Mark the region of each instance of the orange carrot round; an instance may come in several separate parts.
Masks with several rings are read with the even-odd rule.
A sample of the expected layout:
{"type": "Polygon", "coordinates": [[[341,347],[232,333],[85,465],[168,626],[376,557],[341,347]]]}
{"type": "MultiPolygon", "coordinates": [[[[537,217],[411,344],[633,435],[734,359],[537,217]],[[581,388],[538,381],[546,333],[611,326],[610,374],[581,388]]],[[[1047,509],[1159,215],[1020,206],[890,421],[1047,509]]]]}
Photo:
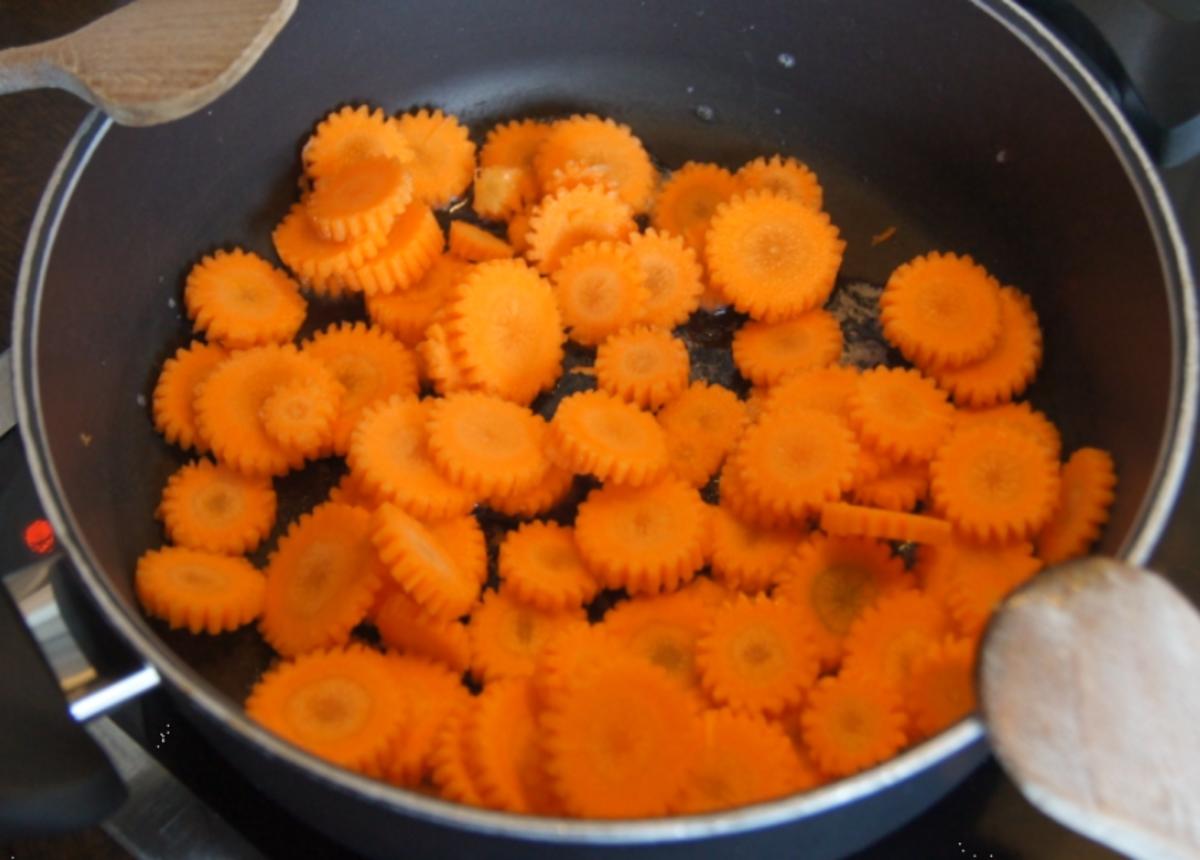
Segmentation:
{"type": "Polygon", "coordinates": [[[751,321],[742,326],[734,335],[732,349],[734,361],[742,375],[757,385],[769,385],[779,382],[790,373],[834,364],[842,356],[843,338],[840,325],[835,317],[827,311],[817,308],[781,322],[770,323],[751,321]]]}
{"type": "Polygon", "coordinates": [[[186,465],[169,477],[157,513],[170,540],[180,546],[233,555],[252,552],[270,532],[275,522],[277,499],[272,483],[267,477],[251,478],[202,458],[186,465]]]}
{"type": "Polygon", "coordinates": [[[305,317],[307,307],[296,284],[284,273],[254,254],[235,248],[232,252],[219,251],[204,258],[189,271],[184,292],[185,305],[197,331],[205,333],[208,339],[231,348],[244,348],[259,344],[287,342],[294,337],[305,317]]]}
{"type": "Polygon", "coordinates": [[[264,602],[265,580],[262,574],[243,558],[180,547],[164,547],[143,554],[138,560],[134,577],[135,590],[141,604],[149,614],[164,620],[173,628],[185,628],[194,633],[206,632],[214,634],[235,630],[260,616],[264,602]]]}
{"type": "Polygon", "coordinates": [[[412,173],[414,197],[432,207],[442,207],[463,194],[470,184],[475,168],[475,144],[469,139],[468,130],[454,116],[445,114],[441,111],[421,109],[397,117],[398,126],[415,155],[408,166],[412,173]]]}
{"type": "Polygon", "coordinates": [[[571,339],[583,345],[595,345],[633,322],[641,313],[648,295],[641,270],[627,245],[605,242],[590,241],[579,245],[561,259],[561,263],[552,276],[559,308],[571,339]]]}
{"type": "Polygon", "coordinates": [[[640,487],[664,476],[668,466],[665,436],[653,416],[605,392],[589,391],[571,395],[561,401],[550,424],[550,442],[552,455],[561,466],[579,474],[590,474],[607,482],[640,487]]]}
{"type": "Polygon", "coordinates": [[[690,367],[686,344],[665,330],[640,326],[635,326],[609,336],[598,346],[595,364],[596,379],[599,388],[642,407],[657,408],[675,398],[687,387],[690,367]]]}

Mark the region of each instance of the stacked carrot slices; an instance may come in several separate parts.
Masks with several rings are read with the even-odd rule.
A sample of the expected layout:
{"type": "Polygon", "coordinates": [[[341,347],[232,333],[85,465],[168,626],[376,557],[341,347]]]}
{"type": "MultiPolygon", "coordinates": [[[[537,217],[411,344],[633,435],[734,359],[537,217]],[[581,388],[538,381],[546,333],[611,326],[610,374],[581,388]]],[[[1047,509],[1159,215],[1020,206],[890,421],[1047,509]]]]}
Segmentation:
{"type": "Polygon", "coordinates": [[[663,177],[629,127],[595,115],[497,124],[477,147],[458,118],[434,109],[394,116],[360,105],[325,116],[303,147],[301,196],[272,233],[281,267],[242,248],[209,253],[187,274],[184,299],[198,338],[165,362],[153,395],[153,420],[167,441],[200,456],[168,479],[158,511],[169,544],[143,554],[134,581],[145,611],[173,626],[216,635],[253,622],[280,658],[247,693],[248,715],[303,749],[354,771],[453,801],[521,814],[623,819],[707,812],[780,798],[868,768],[941,731],[974,709],[971,663],[989,613],[1040,568],[1087,552],[1105,524],[1116,480],[1109,453],[1081,447],[1062,461],[1061,438],[1051,419],[1021,400],[1042,361],[1042,334],[1030,299],[963,254],[935,252],[899,264],[879,294],[879,325],[906,364],[868,367],[849,364],[833,296],[846,243],[826,211],[817,174],[795,158],[759,157],[735,171],[694,161],[663,177]],[[343,479],[292,523],[279,523],[276,478],[328,458],[345,458],[343,479]],[[707,376],[680,324],[713,311],[741,322],[725,356],[740,375],[732,388],[707,376]],[[305,328],[308,294],[347,313],[344,322],[305,328]],[[354,321],[361,293],[369,322],[354,321]]]}

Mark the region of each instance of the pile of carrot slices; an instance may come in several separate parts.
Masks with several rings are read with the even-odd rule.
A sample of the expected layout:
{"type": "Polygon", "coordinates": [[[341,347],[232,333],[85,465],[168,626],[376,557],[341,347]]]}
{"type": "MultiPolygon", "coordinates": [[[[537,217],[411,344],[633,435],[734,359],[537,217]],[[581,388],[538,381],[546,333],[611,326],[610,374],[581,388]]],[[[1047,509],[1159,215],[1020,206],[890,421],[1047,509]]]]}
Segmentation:
{"type": "Polygon", "coordinates": [[[846,243],[825,210],[818,176],[793,157],[760,157],[737,170],[691,162],[663,176],[630,128],[597,115],[506,122],[488,130],[479,149],[457,117],[426,109],[395,117],[362,105],[329,113],[303,146],[301,197],[272,233],[278,263],[236,248],[203,257],[187,274],[183,297],[198,338],[165,362],[153,394],[153,420],[167,441],[197,456],[167,480],[159,509],[167,543],[141,556],[134,581],[145,611],[173,626],[215,635],[254,622],[279,658],[246,695],[248,715],[301,748],[357,772],[463,803],[528,814],[620,819],[705,812],[783,797],[868,768],[951,725],[974,709],[971,667],[984,623],[1000,600],[1043,567],[1086,552],[1105,523],[1116,485],[1112,457],[1090,446],[1064,455],[1055,423],[1022,399],[1042,360],[1042,335],[1031,300],[966,255],[936,251],[899,264],[879,294],[879,325],[906,362],[863,369],[844,362],[843,330],[830,308],[846,243]],[[737,391],[700,377],[679,325],[708,312],[744,318],[729,349],[741,379],[737,391]],[[277,522],[277,478],[322,458],[344,458],[346,473],[326,498],[290,523],[277,522]],[[345,310],[346,319],[315,331],[304,325],[311,296],[345,310]],[[490,546],[478,515],[504,526],[490,546]],[[566,344],[585,359],[564,376],[566,344]]]}

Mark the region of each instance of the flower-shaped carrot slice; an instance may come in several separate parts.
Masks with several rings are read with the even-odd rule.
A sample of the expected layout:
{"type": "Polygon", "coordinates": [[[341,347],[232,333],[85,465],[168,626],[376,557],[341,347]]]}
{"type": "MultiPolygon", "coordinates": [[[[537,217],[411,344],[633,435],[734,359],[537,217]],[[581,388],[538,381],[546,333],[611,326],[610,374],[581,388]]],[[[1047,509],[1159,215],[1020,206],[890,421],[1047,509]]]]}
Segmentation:
{"type": "Polygon", "coordinates": [[[819,306],[830,296],[846,245],[827,215],[791,199],[763,192],[748,192],[720,206],[712,220],[705,244],[705,256],[711,280],[738,309],[758,320],[777,322],[819,306]]]}
{"type": "Polygon", "coordinates": [[[828,367],[793,372],[767,390],[762,405],[762,412],[769,411],[782,402],[796,407],[809,408],[830,413],[850,423],[850,401],[857,389],[859,372],[855,367],[837,365],[828,367]]]}
{"type": "Polygon", "coordinates": [[[575,474],[552,463],[547,469],[540,481],[532,487],[517,493],[490,496],[483,502],[491,509],[506,516],[526,518],[548,513],[567,498],[574,485],[575,474]]]}
{"type": "Polygon", "coordinates": [[[473,781],[484,804],[492,808],[519,813],[552,814],[558,811],[559,806],[552,789],[541,751],[542,733],[538,725],[539,711],[531,682],[527,679],[509,679],[488,685],[472,705],[465,723],[467,762],[473,773],[473,781]]]}
{"type": "Polygon", "coordinates": [[[673,172],[661,188],[655,200],[650,220],[656,229],[681,237],[698,254],[702,254],[705,246],[705,237],[716,209],[742,190],[741,185],[729,171],[717,165],[708,163],[689,162],[673,172]]]}
{"type": "Polygon", "coordinates": [[[948,638],[929,647],[913,659],[911,670],[903,689],[904,706],[909,716],[909,733],[918,740],[930,737],[964,718],[976,708],[973,674],[974,656],[971,642],[963,639],[948,638]]]}
{"type": "Polygon", "coordinates": [[[715,607],[689,592],[681,591],[660,596],[636,597],[621,603],[606,614],[601,627],[617,648],[659,667],[688,689],[700,692],[700,679],[696,665],[696,645],[711,623],[715,607]]]}
{"type": "Polygon", "coordinates": [[[642,407],[657,408],[674,399],[687,387],[690,369],[689,355],[685,343],[664,329],[635,326],[609,336],[598,346],[595,364],[596,381],[599,388],[642,407]]]}
{"type": "Polygon", "coordinates": [[[366,308],[371,321],[391,334],[404,345],[413,347],[424,338],[426,329],[471,268],[468,263],[448,255],[442,255],[437,258],[422,278],[404,290],[391,293],[377,293],[366,296],[366,308]]]}
{"type": "Polygon", "coordinates": [[[478,393],[456,393],[430,402],[427,430],[429,452],[436,465],[452,482],[481,496],[514,493],[530,489],[540,481],[549,466],[544,454],[546,431],[546,421],[527,408],[495,396],[478,393]]]}
{"type": "Polygon", "coordinates": [[[316,180],[336,173],[349,164],[368,157],[392,157],[403,163],[411,162],[413,153],[394,118],[387,117],[379,107],[373,110],[363,104],[355,107],[347,106],[326,116],[317,126],[313,134],[306,142],[301,153],[306,174],[316,180]]]}
{"type": "Polygon", "coordinates": [[[820,528],[830,535],[853,537],[867,537],[927,544],[941,544],[951,539],[952,527],[948,521],[929,516],[905,513],[838,502],[830,502],[822,506],[820,516],[820,528]]]}
{"type": "Polygon", "coordinates": [[[465,727],[470,713],[470,703],[447,714],[437,735],[429,757],[431,781],[445,799],[474,806],[484,805],[472,769],[468,764],[467,735],[465,727]]]}
{"type": "Polygon", "coordinates": [[[429,616],[442,620],[453,620],[466,614],[474,604],[481,584],[473,573],[462,568],[425,525],[392,504],[382,504],[371,516],[371,538],[381,561],[394,579],[429,616]]]}
{"type": "Polygon", "coordinates": [[[703,564],[706,546],[707,509],[695,489],[677,481],[666,480],[647,487],[634,488],[610,484],[591,492],[579,507],[575,524],[577,544],[586,564],[607,587],[624,589],[633,594],[673,590],[692,577],[703,564]]]}
{"type": "Polygon", "coordinates": [[[863,505],[901,512],[911,511],[927,496],[929,484],[929,468],[927,463],[899,462],[884,462],[876,475],[856,479],[852,494],[855,502],[863,505]]]}
{"type": "Polygon", "coordinates": [[[747,419],[746,407],[731,390],[699,381],[693,383],[677,397],[665,405],[655,416],[666,435],[671,470],[679,477],[698,487],[703,486],[719,469],[727,454],[733,449],[745,426],[747,419]]]}
{"type": "Polygon", "coordinates": [[[488,591],[472,614],[468,626],[471,648],[471,671],[476,678],[486,683],[503,679],[528,677],[533,675],[540,652],[557,632],[587,622],[583,610],[578,607],[556,610],[543,610],[519,602],[506,592],[488,591]]]}
{"type": "Polygon", "coordinates": [[[749,490],[740,470],[732,460],[727,460],[721,469],[718,479],[720,504],[725,507],[735,516],[746,523],[764,528],[778,528],[798,525],[794,518],[763,502],[749,490]]]}
{"type": "Polygon", "coordinates": [[[342,649],[311,653],[278,664],[262,676],[251,691],[245,705],[248,716],[282,737],[311,753],[339,765],[362,772],[379,773],[386,753],[403,720],[402,693],[392,679],[387,657],[357,645],[342,649]]]}
{"type": "Polygon", "coordinates": [[[872,677],[844,672],[837,676],[822,679],[811,694],[801,717],[803,735],[807,746],[821,770],[833,776],[847,776],[888,759],[904,746],[906,721],[898,693],[872,677]]]}
{"type": "Polygon", "coordinates": [[[243,348],[259,344],[287,342],[293,338],[304,320],[307,306],[296,284],[284,273],[254,254],[236,249],[230,252],[219,251],[201,260],[188,274],[184,294],[187,311],[197,331],[204,332],[208,339],[232,348],[243,348]]]}
{"type": "Polygon", "coordinates": [[[643,233],[636,233],[628,238],[628,244],[641,271],[647,294],[636,322],[671,328],[684,322],[699,305],[699,297],[703,291],[702,270],[694,251],[677,236],[650,229],[643,233]]]}
{"type": "Polygon", "coordinates": [[[473,180],[472,205],[475,212],[482,218],[492,220],[508,220],[537,198],[535,193],[529,193],[529,182],[536,183],[526,171],[519,167],[497,166],[479,167],[473,180]]]}
{"type": "Polygon", "coordinates": [[[1042,568],[1042,562],[1033,555],[1033,546],[1024,542],[1005,545],[989,544],[973,544],[966,541],[956,541],[952,548],[953,559],[949,564],[946,587],[946,601],[959,633],[976,641],[993,611],[1010,592],[1028,580],[1042,568]]]}
{"type": "Polygon", "coordinates": [[[867,446],[897,460],[928,461],[950,434],[954,420],[954,410],[943,391],[916,370],[880,367],[861,373],[856,391],[849,401],[851,422],[867,446]]]}
{"type": "Polygon", "coordinates": [[[439,110],[430,111],[423,109],[397,117],[398,126],[415,154],[408,166],[412,173],[414,197],[432,207],[443,207],[464,193],[470,184],[475,170],[475,144],[470,140],[467,129],[454,116],[444,114],[439,110]]]}
{"type": "Polygon", "coordinates": [[[319,294],[336,297],[347,290],[345,279],[354,267],[363,266],[367,260],[375,256],[386,241],[387,235],[370,234],[351,241],[334,241],[321,236],[310,218],[303,204],[297,202],[272,233],[273,244],[280,259],[308,288],[319,294]]]}
{"type": "Polygon", "coordinates": [[[460,675],[465,672],[469,664],[470,648],[466,627],[457,620],[442,620],[425,613],[417,602],[401,589],[393,589],[373,615],[381,639],[388,647],[405,654],[435,661],[448,667],[460,675]]]}
{"type": "Polygon", "coordinates": [[[262,404],[259,420],[266,435],[285,450],[301,458],[311,459],[323,456],[332,450],[334,438],[334,423],[339,411],[344,389],[329,373],[318,377],[294,380],[277,387],[262,404]]]}
{"type": "Polygon", "coordinates": [[[396,216],[408,205],[413,195],[412,175],[399,159],[375,156],[356,160],[320,180],[303,202],[316,230],[326,239],[344,241],[370,235],[379,236],[388,233],[396,216]]]}
{"type": "MultiPolygon", "coordinates": [[[[527,255],[543,273],[552,273],[568,253],[579,245],[589,241],[621,241],[637,231],[632,209],[613,192],[589,186],[580,187],[565,189],[545,198],[530,212],[526,231],[527,255]]],[[[510,229],[509,237],[515,248],[519,247],[510,229]]],[[[509,227],[516,223],[515,217],[509,227]]]]}
{"type": "Polygon", "coordinates": [[[571,395],[560,402],[550,425],[550,441],[553,457],[563,466],[578,474],[590,474],[602,480],[617,484],[640,486],[656,481],[666,473],[668,464],[665,434],[652,415],[605,392],[586,391],[571,395]]]}
{"type": "Polygon", "coordinates": [[[352,628],[362,621],[382,584],[385,572],[371,542],[371,515],[361,509],[335,503],[325,503],[296,520],[280,540],[268,563],[265,606],[259,628],[264,637],[279,654],[290,656],[347,642],[352,628]]]}
{"type": "Polygon", "coordinates": [[[1094,448],[1083,448],[1074,452],[1061,469],[1061,487],[1055,512],[1036,537],[1039,555],[1046,564],[1055,564],[1084,554],[1099,535],[1102,527],[1107,520],[1117,481],[1112,456],[1106,451],[1094,448]]]}
{"type": "Polygon", "coordinates": [[[956,367],[981,359],[993,349],[1000,335],[1001,321],[1000,285],[985,269],[968,256],[935,252],[909,261],[892,272],[880,298],[880,318],[885,337],[916,365],[923,367],[956,367]]]}
{"type": "Polygon", "coordinates": [[[837,319],[827,311],[817,308],[781,322],[770,323],[755,321],[746,322],[734,335],[732,346],[733,358],[741,374],[756,385],[770,385],[778,382],[790,373],[827,366],[836,363],[841,356],[843,347],[842,331],[837,319]]]}
{"type": "Polygon", "coordinates": [[[414,348],[419,359],[420,375],[431,384],[437,393],[445,396],[453,393],[472,390],[457,356],[451,348],[444,325],[438,319],[445,314],[438,314],[426,329],[424,339],[414,348]]]}
{"type": "Polygon", "coordinates": [[[640,140],[634,136],[628,127],[594,115],[576,116],[553,124],[537,150],[534,163],[539,180],[544,186],[550,181],[555,171],[574,161],[585,166],[600,166],[615,183],[617,196],[637,213],[645,211],[650,201],[657,175],[648,155],[640,140]]]}
{"type": "Polygon", "coordinates": [[[950,618],[944,608],[929,596],[913,591],[901,591],[882,596],[871,606],[865,608],[851,626],[845,641],[845,656],[842,672],[849,674],[866,674],[899,691],[910,673],[914,657],[952,632],[950,618]]]}
{"type": "Polygon", "coordinates": [[[229,356],[228,351],[220,345],[194,341],[180,348],[164,362],[152,395],[152,409],[155,426],[168,442],[202,453],[209,449],[209,442],[200,436],[194,409],[195,395],[198,388],[211,372],[229,356]]]}
{"type": "Polygon", "coordinates": [[[761,157],[747,163],[737,171],[736,177],[743,191],[755,190],[768,192],[793,199],[817,210],[822,209],[823,191],[815,173],[804,164],[793,158],[784,158],[777,154],[769,158],[761,157]]]}
{"type": "Polygon", "coordinates": [[[786,562],[800,544],[805,530],[795,527],[767,528],[742,521],[726,508],[718,506],[712,509],[710,518],[711,564],[713,576],[730,587],[748,593],[761,592],[777,582],[786,562]]]}
{"type": "Polygon", "coordinates": [[[1043,445],[1052,458],[1056,461],[1060,458],[1062,450],[1061,436],[1057,427],[1045,414],[1032,408],[1028,402],[1014,402],[981,409],[958,409],[955,415],[955,430],[972,426],[986,425],[1008,430],[1026,435],[1043,445]]]}
{"type": "MultiPolygon", "coordinates": [[[[535,158],[550,129],[550,124],[527,119],[499,124],[490,129],[479,155],[480,166],[485,170],[492,168],[509,168],[517,171],[517,186],[523,206],[540,197],[535,166],[535,158]]],[[[479,194],[478,180],[475,194],[477,203],[479,194]]]]}
{"type": "Polygon", "coordinates": [[[266,477],[249,477],[205,459],[186,464],[168,479],[157,512],[171,541],[180,546],[234,555],[252,552],[270,532],[275,522],[277,499],[270,479],[266,477]]]}
{"type": "Polygon", "coordinates": [[[519,602],[550,611],[582,606],[590,601],[600,589],[599,583],[586,567],[575,543],[573,528],[549,522],[535,521],[522,524],[506,535],[499,549],[498,573],[506,592],[519,602]]]}
{"type": "Polygon", "coordinates": [[[434,748],[439,734],[450,715],[472,707],[472,698],[461,682],[461,675],[438,663],[412,656],[388,655],[387,665],[403,703],[399,709],[402,715],[401,728],[394,734],[383,761],[383,774],[390,782],[416,788],[430,775],[434,748]]]}
{"type": "Polygon", "coordinates": [[[561,264],[552,275],[558,305],[571,339],[583,345],[595,345],[631,323],[640,315],[648,295],[641,270],[628,246],[623,244],[589,241],[578,246],[562,258],[561,264]]]}
{"type": "Polygon", "coordinates": [[[463,221],[453,221],[449,229],[448,242],[449,252],[463,260],[471,262],[481,262],[494,259],[512,258],[515,250],[508,243],[479,227],[463,221]]]}
{"type": "Polygon", "coordinates": [[[264,576],[244,558],[179,547],[163,547],[143,554],[138,560],[134,578],[135,591],[146,613],[165,621],[173,628],[185,628],[194,633],[206,632],[214,634],[235,630],[260,616],[263,608],[265,584],[264,576]]]}
{"type": "Polygon", "coordinates": [[[420,281],[429,270],[442,251],[444,240],[441,230],[430,208],[422,203],[414,202],[397,215],[375,253],[358,265],[351,265],[338,274],[349,288],[369,294],[388,293],[406,289],[420,281]]]}

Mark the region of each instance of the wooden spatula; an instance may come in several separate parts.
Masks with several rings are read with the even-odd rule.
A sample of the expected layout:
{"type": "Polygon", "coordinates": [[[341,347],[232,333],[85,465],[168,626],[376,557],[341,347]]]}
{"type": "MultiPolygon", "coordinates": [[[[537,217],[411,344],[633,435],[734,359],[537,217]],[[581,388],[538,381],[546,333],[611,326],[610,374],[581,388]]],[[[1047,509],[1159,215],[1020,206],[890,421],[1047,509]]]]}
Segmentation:
{"type": "Polygon", "coordinates": [[[0,51],[0,93],[47,87],[66,89],[105,111],[117,122],[128,125],[151,125],[182,117],[210,103],[233,86],[250,69],[293,13],[297,0],[137,0],[70,34],[47,42],[0,51]]]}
{"type": "Polygon", "coordinates": [[[1039,809],[1072,829],[1137,858],[1200,858],[1200,614],[1161,576],[1107,559],[1088,559],[1051,569],[1011,597],[993,619],[982,646],[978,676],[981,709],[996,756],[1024,795],[1039,809]]]}

